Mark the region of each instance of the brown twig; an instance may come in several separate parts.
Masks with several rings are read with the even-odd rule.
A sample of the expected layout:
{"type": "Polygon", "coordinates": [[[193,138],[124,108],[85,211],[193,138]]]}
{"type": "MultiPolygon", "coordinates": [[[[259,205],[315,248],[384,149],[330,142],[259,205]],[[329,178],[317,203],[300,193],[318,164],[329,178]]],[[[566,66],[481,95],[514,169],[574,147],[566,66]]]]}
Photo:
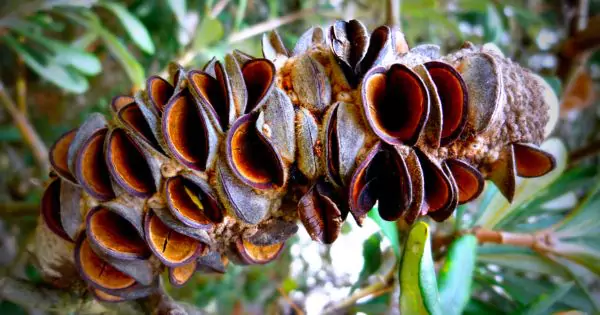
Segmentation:
{"type": "Polygon", "coordinates": [[[213,7],[210,12],[210,16],[213,18],[217,17],[225,8],[230,1],[231,0],[219,0],[213,7]]]}
{"type": "Polygon", "coordinates": [[[401,30],[401,20],[400,16],[401,4],[400,6],[401,1],[399,0],[387,0],[386,17],[386,24],[391,27],[401,30]]]}
{"type": "Polygon", "coordinates": [[[309,8],[297,12],[274,19],[269,20],[252,26],[231,35],[227,40],[228,44],[236,43],[257,35],[264,33],[277,28],[283,25],[288,24],[308,16],[316,13],[316,8],[309,8]]]}
{"type": "Polygon", "coordinates": [[[15,124],[20,131],[27,144],[28,144],[32,151],[33,155],[42,171],[47,172],[50,167],[48,159],[48,150],[36,131],[27,118],[17,107],[14,102],[9,96],[2,82],[0,82],[0,101],[11,116],[15,124]]]}
{"type": "Polygon", "coordinates": [[[582,30],[577,32],[571,37],[565,41],[558,54],[559,64],[557,71],[557,75],[565,82],[569,82],[570,75],[581,65],[586,63],[585,62],[592,52],[600,48],[600,15],[597,15],[589,19],[587,27],[582,30]]]}
{"type": "Polygon", "coordinates": [[[304,315],[305,314],[301,308],[293,301],[281,287],[278,287],[277,290],[280,294],[286,301],[294,310],[296,314],[300,315],[304,315]]]}
{"type": "Polygon", "coordinates": [[[600,140],[595,140],[583,147],[572,151],[569,155],[569,167],[573,167],[575,165],[580,161],[586,158],[594,156],[600,154],[600,140]]]}

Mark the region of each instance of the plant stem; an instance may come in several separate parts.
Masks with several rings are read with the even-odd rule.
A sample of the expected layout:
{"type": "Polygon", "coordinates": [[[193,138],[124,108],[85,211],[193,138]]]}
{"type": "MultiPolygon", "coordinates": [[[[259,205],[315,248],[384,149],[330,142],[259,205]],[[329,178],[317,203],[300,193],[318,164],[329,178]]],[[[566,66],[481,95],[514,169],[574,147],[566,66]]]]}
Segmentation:
{"type": "Polygon", "coordinates": [[[305,314],[301,308],[297,305],[294,302],[281,287],[278,287],[277,290],[280,294],[286,301],[294,310],[295,314],[302,315],[304,315],[305,314]]]}
{"type": "Polygon", "coordinates": [[[277,28],[283,25],[288,24],[308,16],[316,12],[316,8],[311,8],[307,9],[301,10],[294,13],[260,23],[257,24],[235,33],[230,36],[227,41],[230,44],[239,42],[251,37],[258,35],[277,28]]]}
{"type": "Polygon", "coordinates": [[[401,1],[399,0],[387,0],[386,17],[386,23],[389,27],[396,28],[400,30],[401,30],[401,16],[400,18],[401,11],[400,13],[401,7],[401,1]]]}
{"type": "Polygon", "coordinates": [[[0,218],[6,219],[7,218],[11,218],[29,216],[37,216],[39,213],[39,203],[35,202],[9,202],[7,203],[0,203],[0,218]]]}
{"type": "Polygon", "coordinates": [[[26,68],[22,59],[20,56],[17,60],[17,78],[15,86],[16,88],[16,98],[18,109],[27,117],[27,106],[26,101],[27,85],[25,75],[26,77],[26,68]]]}
{"type": "Polygon", "coordinates": [[[26,116],[18,109],[14,102],[9,96],[2,82],[0,80],[0,101],[4,106],[13,119],[14,123],[20,131],[26,142],[32,151],[33,155],[42,171],[47,172],[50,168],[48,157],[48,151],[45,145],[26,116]]]}

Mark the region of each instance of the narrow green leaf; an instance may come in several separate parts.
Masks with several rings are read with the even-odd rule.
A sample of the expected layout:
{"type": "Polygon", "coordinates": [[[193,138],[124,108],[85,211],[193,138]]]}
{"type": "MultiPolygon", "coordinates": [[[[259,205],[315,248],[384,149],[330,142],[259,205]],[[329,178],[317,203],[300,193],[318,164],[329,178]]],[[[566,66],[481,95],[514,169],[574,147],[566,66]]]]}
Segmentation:
{"type": "Polygon", "coordinates": [[[155,47],[148,31],[138,18],[128,11],[128,10],[123,4],[112,2],[99,2],[98,4],[112,12],[119,20],[135,44],[148,54],[154,54],[155,50],[155,47]]]}
{"type": "Polygon", "coordinates": [[[519,314],[526,315],[538,315],[549,314],[552,306],[564,296],[566,295],[573,286],[573,282],[559,284],[550,294],[543,294],[539,297],[527,307],[523,310],[519,312],[519,314]]]}
{"type": "Polygon", "coordinates": [[[363,283],[369,276],[373,274],[380,268],[381,264],[381,251],[380,247],[381,243],[381,236],[379,233],[375,233],[372,235],[363,242],[363,267],[359,275],[358,279],[351,288],[351,292],[360,287],[363,283]]]}
{"type": "Polygon", "coordinates": [[[410,232],[405,246],[400,269],[400,284],[401,288],[400,303],[401,314],[426,314],[435,315],[442,314],[437,286],[435,271],[431,251],[429,227],[422,221],[418,221],[413,227],[410,232]]]}
{"type": "Polygon", "coordinates": [[[186,0],[168,0],[166,1],[173,14],[174,14],[179,25],[182,26],[184,25],[185,13],[186,15],[187,7],[186,0]]]}
{"type": "Polygon", "coordinates": [[[453,242],[450,247],[444,264],[440,272],[438,284],[441,303],[444,314],[452,315],[454,314],[461,315],[470,298],[473,275],[476,261],[477,245],[477,238],[473,235],[464,235],[453,242]]]}
{"type": "Polygon", "coordinates": [[[239,30],[242,23],[246,14],[246,9],[248,4],[248,0],[238,0],[238,4],[236,12],[234,26],[234,30],[239,30]]]}
{"type": "Polygon", "coordinates": [[[485,42],[491,42],[498,43],[500,40],[504,32],[504,28],[502,18],[499,11],[493,3],[488,3],[485,17],[484,30],[484,38],[485,42]]]}
{"type": "Polygon", "coordinates": [[[197,29],[193,44],[196,49],[204,48],[222,39],[224,35],[224,29],[222,23],[218,19],[205,15],[197,29]]]}
{"type": "Polygon", "coordinates": [[[598,220],[598,210],[600,207],[600,180],[591,189],[579,205],[565,217],[565,219],[554,227],[555,235],[560,238],[572,238],[580,236],[585,236],[591,234],[600,234],[600,220],[598,220]]]}
{"type": "Polygon", "coordinates": [[[569,275],[562,266],[549,259],[538,254],[530,249],[505,245],[487,245],[478,247],[478,252],[477,261],[485,263],[492,264],[513,269],[518,271],[531,272],[556,276],[569,277],[569,275]]]}
{"type": "Polygon", "coordinates": [[[379,215],[378,208],[374,208],[367,214],[380,228],[383,235],[387,237],[391,244],[394,252],[398,258],[401,256],[400,252],[399,234],[395,222],[387,221],[382,219],[379,215]]]}
{"type": "Polygon", "coordinates": [[[15,39],[9,35],[4,35],[0,40],[4,42],[22,58],[26,65],[43,78],[65,90],[74,93],[84,93],[88,88],[88,83],[84,77],[77,73],[68,69],[61,65],[54,63],[49,63],[38,60],[26,47],[22,45],[15,39]]]}

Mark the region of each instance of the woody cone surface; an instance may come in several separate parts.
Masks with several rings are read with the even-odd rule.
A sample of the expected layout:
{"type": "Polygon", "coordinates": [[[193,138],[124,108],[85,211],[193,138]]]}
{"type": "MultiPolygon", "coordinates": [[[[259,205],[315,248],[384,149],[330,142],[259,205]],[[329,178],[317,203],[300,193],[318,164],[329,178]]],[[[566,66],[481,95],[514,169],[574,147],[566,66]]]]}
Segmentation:
{"type": "MultiPolygon", "coordinates": [[[[59,138],[50,153],[54,174],[42,200],[42,231],[53,236],[39,241],[37,252],[53,250],[55,255],[66,255],[62,261],[75,267],[87,287],[100,301],[115,302],[143,297],[157,291],[160,273],[167,272],[172,285],[181,286],[197,272],[225,272],[227,263],[264,265],[277,257],[301,223],[315,241],[327,244],[334,243],[349,213],[359,225],[376,202],[383,220],[404,220],[410,224],[426,214],[438,222],[447,219],[459,204],[475,199],[482,191],[485,179],[491,179],[509,201],[514,195],[516,176],[537,177],[554,169],[554,158],[537,147],[543,139],[548,119],[547,89],[535,75],[500,55],[498,51],[466,44],[461,50],[443,56],[435,45],[420,45],[409,50],[401,33],[384,25],[369,33],[359,21],[337,22],[328,29],[312,28],[302,36],[294,49],[287,50],[276,33],[263,36],[263,59],[235,51],[220,61],[212,60],[202,69],[187,70],[171,64],[169,78],[150,77],[145,90],[131,96],[118,96],[113,99],[111,120],[94,113],[83,125],[59,138]]],[[[42,259],[40,263],[48,278],[67,267],[42,259]]]]}

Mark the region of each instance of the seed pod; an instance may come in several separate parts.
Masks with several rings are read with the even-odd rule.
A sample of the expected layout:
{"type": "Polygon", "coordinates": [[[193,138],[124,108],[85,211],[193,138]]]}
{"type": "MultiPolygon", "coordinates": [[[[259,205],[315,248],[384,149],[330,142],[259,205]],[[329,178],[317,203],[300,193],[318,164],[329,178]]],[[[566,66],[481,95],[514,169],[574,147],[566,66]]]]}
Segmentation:
{"type": "Polygon", "coordinates": [[[72,241],[76,239],[83,222],[83,218],[81,212],[81,200],[83,192],[81,188],[67,181],[62,180],[60,184],[60,220],[62,228],[72,241]]]}
{"type": "Polygon", "coordinates": [[[78,130],[77,128],[62,135],[52,146],[49,151],[49,160],[52,167],[59,176],[64,179],[72,183],[77,184],[76,180],[69,168],[68,157],[68,152],[78,130]]]}
{"type": "Polygon", "coordinates": [[[190,83],[192,93],[205,110],[220,127],[220,131],[227,130],[236,117],[236,112],[233,105],[231,87],[228,76],[220,62],[217,61],[214,66],[214,77],[205,72],[197,71],[190,71],[188,74],[188,79],[190,83]]]}
{"type": "Polygon", "coordinates": [[[168,209],[162,208],[156,208],[147,212],[151,212],[159,218],[161,222],[165,224],[169,228],[179,233],[187,236],[197,240],[209,246],[213,243],[212,239],[211,239],[206,230],[199,229],[190,227],[184,224],[174,216],[168,209]]]}
{"type": "Polygon", "coordinates": [[[158,113],[162,113],[164,111],[165,107],[173,95],[175,91],[174,87],[168,82],[162,78],[158,76],[151,76],[146,82],[146,89],[150,102],[155,109],[158,113]]]}
{"type": "Polygon", "coordinates": [[[417,144],[417,146],[429,147],[437,150],[441,145],[442,130],[443,124],[443,113],[441,101],[435,84],[425,65],[417,65],[414,69],[417,74],[421,77],[428,91],[428,95],[430,100],[429,113],[422,132],[417,144]]]}
{"type": "Polygon", "coordinates": [[[375,29],[371,34],[367,51],[363,58],[358,65],[358,74],[364,74],[373,67],[381,65],[384,60],[385,59],[394,53],[394,44],[392,39],[393,33],[391,29],[388,26],[384,25],[375,29]]]}
{"type": "Polygon", "coordinates": [[[447,177],[450,185],[450,200],[445,207],[433,212],[428,212],[428,215],[436,221],[438,222],[442,222],[449,218],[452,214],[458,205],[458,196],[459,192],[456,181],[455,181],[449,168],[447,164],[443,163],[441,167],[444,173],[447,177]]]}
{"type": "Polygon", "coordinates": [[[272,218],[274,219],[267,220],[258,225],[256,229],[256,233],[251,236],[247,238],[247,241],[255,245],[265,246],[266,245],[272,245],[276,243],[280,243],[284,242],[292,236],[297,232],[298,228],[297,223],[288,221],[278,218],[272,218]]]}
{"type": "Polygon", "coordinates": [[[347,21],[337,21],[329,28],[329,44],[334,55],[342,67],[348,81],[354,86],[357,82],[355,75],[358,65],[367,52],[367,48],[369,44],[369,35],[364,25],[360,22],[356,20],[347,21]]]}
{"type": "Polygon", "coordinates": [[[147,213],[145,223],[145,228],[146,240],[153,253],[166,265],[170,267],[177,267],[188,263],[195,259],[205,251],[206,245],[190,237],[172,230],[166,225],[156,216],[151,212],[147,213]]]}
{"type": "Polygon", "coordinates": [[[140,199],[134,198],[126,194],[122,194],[119,197],[110,201],[102,203],[102,207],[107,209],[121,217],[130,223],[140,237],[144,238],[144,229],[143,225],[144,219],[144,211],[142,202],[140,199]]]}
{"type": "Polygon", "coordinates": [[[226,256],[222,256],[218,252],[210,251],[206,255],[202,256],[197,259],[197,271],[205,273],[218,273],[223,274],[226,270],[226,266],[228,265],[228,261],[226,256]]]}
{"type": "Polygon", "coordinates": [[[421,211],[422,215],[446,209],[451,203],[455,197],[453,193],[452,184],[446,174],[438,164],[431,158],[420,150],[416,149],[415,151],[419,159],[423,172],[425,184],[425,202],[421,211]]]}
{"type": "Polygon", "coordinates": [[[553,170],[556,165],[556,160],[552,155],[544,151],[533,145],[524,143],[514,143],[513,147],[515,158],[517,175],[524,177],[537,177],[542,176],[553,170]]]}
{"type": "Polygon", "coordinates": [[[103,201],[113,199],[115,195],[112,185],[107,164],[105,163],[104,144],[108,130],[105,128],[97,131],[88,138],[81,146],[75,160],[76,177],[86,192],[95,198],[103,201]]]}
{"type": "Polygon", "coordinates": [[[247,62],[257,58],[252,56],[237,49],[234,49],[232,53],[232,55],[236,60],[239,65],[242,66],[247,62]]]}
{"type": "Polygon", "coordinates": [[[60,198],[61,184],[63,184],[60,179],[54,179],[47,187],[41,199],[41,215],[43,221],[52,232],[67,241],[72,242],[72,240],[63,227],[61,220],[61,205],[60,198]]]}
{"type": "Polygon", "coordinates": [[[291,164],[295,158],[295,147],[296,141],[294,127],[294,108],[289,98],[284,92],[277,88],[275,88],[259,115],[256,122],[256,129],[262,134],[263,138],[270,140],[275,150],[279,153],[286,164],[291,164]]]}
{"type": "Polygon", "coordinates": [[[384,68],[375,68],[366,75],[361,90],[364,111],[367,121],[376,135],[389,144],[398,144],[413,145],[418,139],[429,112],[429,97],[423,81],[414,71],[401,64],[393,64],[387,72],[384,68]]]}
{"type": "Polygon", "coordinates": [[[214,78],[216,77],[215,68],[216,64],[218,61],[216,57],[212,57],[204,66],[202,70],[204,72],[208,74],[212,77],[214,78]]]}
{"type": "Polygon", "coordinates": [[[298,169],[310,180],[314,179],[318,176],[320,167],[318,152],[317,148],[319,143],[318,126],[314,116],[305,108],[299,108],[296,112],[296,135],[298,151],[297,160],[298,169]]]}
{"type": "Polygon", "coordinates": [[[236,111],[236,117],[241,116],[245,111],[246,106],[248,97],[248,93],[240,65],[234,56],[230,54],[226,54],[224,62],[225,62],[225,69],[228,75],[231,87],[233,105],[236,111]]]}
{"type": "Polygon", "coordinates": [[[112,100],[110,106],[113,112],[116,113],[118,112],[124,107],[135,102],[134,98],[130,96],[125,96],[122,95],[118,96],[114,96],[112,100]]]}
{"type": "Polygon", "coordinates": [[[329,186],[324,180],[319,180],[308,192],[305,196],[301,198],[298,204],[298,214],[305,228],[313,240],[317,241],[324,244],[331,244],[336,240],[340,232],[343,222],[342,213],[338,207],[339,201],[334,194],[333,187],[329,186]]]}
{"type": "Polygon", "coordinates": [[[262,106],[266,101],[270,95],[274,87],[276,71],[274,64],[266,59],[255,59],[245,62],[241,69],[244,80],[247,90],[247,102],[245,108],[245,113],[249,113],[254,110],[262,106]]]}
{"type": "Polygon", "coordinates": [[[93,134],[102,129],[105,129],[107,125],[107,121],[101,114],[97,113],[92,113],[86,120],[77,130],[75,135],[68,148],[67,157],[68,166],[70,173],[77,177],[76,173],[76,158],[79,152],[82,145],[89,140],[89,139],[93,134]]]}
{"type": "Polygon", "coordinates": [[[488,176],[508,201],[512,202],[515,193],[516,185],[516,167],[514,150],[512,145],[508,145],[503,148],[497,161],[492,165],[491,172],[488,176]]]}
{"type": "Polygon", "coordinates": [[[476,169],[464,161],[456,159],[448,159],[444,161],[452,175],[452,177],[456,182],[458,189],[458,203],[463,204],[473,200],[479,196],[483,190],[484,186],[484,179],[481,173],[476,169]]]}
{"type": "Polygon", "coordinates": [[[260,264],[265,264],[270,262],[276,259],[281,253],[284,247],[285,243],[278,243],[271,245],[262,246],[256,245],[242,239],[243,238],[238,238],[236,242],[232,245],[233,249],[234,257],[236,258],[236,262],[243,265],[260,264]]]}
{"type": "Polygon", "coordinates": [[[165,197],[171,213],[185,224],[194,228],[209,230],[213,228],[213,222],[222,221],[222,217],[221,210],[216,199],[212,196],[208,194],[200,187],[196,185],[191,181],[181,176],[178,176],[167,179],[165,186],[165,197]]]}
{"type": "Polygon", "coordinates": [[[381,143],[377,142],[363,157],[354,174],[350,182],[349,189],[349,210],[359,226],[362,226],[362,223],[367,214],[375,204],[377,196],[375,191],[376,187],[376,173],[368,173],[368,167],[373,159],[381,149],[381,143]]]}
{"type": "Polygon", "coordinates": [[[262,41],[262,51],[264,58],[268,59],[275,63],[277,63],[285,60],[289,57],[289,53],[279,35],[276,31],[272,31],[267,34],[263,34],[262,41]]]}
{"type": "Polygon", "coordinates": [[[405,222],[410,225],[421,215],[421,211],[424,206],[426,193],[424,172],[417,154],[415,150],[409,150],[409,153],[405,160],[408,171],[410,175],[412,191],[412,201],[408,210],[405,212],[404,217],[405,222]]]}
{"type": "Polygon", "coordinates": [[[89,290],[94,298],[95,299],[101,302],[106,303],[117,303],[125,301],[125,299],[118,296],[109,294],[96,288],[90,287],[89,290]]]}
{"type": "Polygon", "coordinates": [[[172,285],[176,287],[182,287],[187,281],[191,279],[195,272],[197,267],[197,262],[198,261],[194,260],[186,264],[176,267],[171,267],[168,269],[169,275],[169,280],[172,285]]]}
{"type": "Polygon", "coordinates": [[[298,57],[298,59],[291,70],[291,79],[292,85],[298,97],[301,106],[309,109],[314,112],[322,112],[331,102],[331,86],[328,78],[322,65],[318,62],[308,55],[303,55],[298,57]]]}
{"type": "Polygon", "coordinates": [[[131,103],[122,107],[117,113],[117,118],[126,129],[138,139],[146,142],[151,145],[154,149],[163,154],[162,146],[159,142],[160,132],[160,122],[152,111],[145,106],[135,103],[131,103]]]}
{"type": "Polygon", "coordinates": [[[431,60],[435,60],[440,58],[440,48],[438,45],[432,44],[423,44],[415,46],[414,47],[410,49],[410,53],[418,54],[422,56],[426,57],[431,60]]]}
{"type": "Polygon", "coordinates": [[[306,53],[308,51],[314,47],[324,44],[325,40],[325,36],[322,28],[318,27],[312,27],[300,36],[294,48],[293,54],[294,56],[306,53]]]}

